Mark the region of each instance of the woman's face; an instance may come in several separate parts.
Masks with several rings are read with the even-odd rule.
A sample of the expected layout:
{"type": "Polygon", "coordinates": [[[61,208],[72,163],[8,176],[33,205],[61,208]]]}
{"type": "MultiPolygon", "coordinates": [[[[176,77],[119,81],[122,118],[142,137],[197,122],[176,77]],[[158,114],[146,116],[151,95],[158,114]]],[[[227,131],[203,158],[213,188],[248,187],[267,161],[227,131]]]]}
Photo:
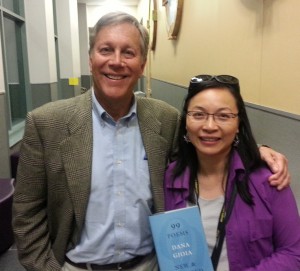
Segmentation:
{"type": "Polygon", "coordinates": [[[231,149],[234,138],[238,132],[239,122],[239,118],[231,114],[237,114],[238,110],[235,99],[227,88],[220,89],[218,88],[211,88],[200,92],[191,99],[188,108],[188,112],[193,111],[192,116],[187,114],[186,123],[187,134],[191,142],[194,146],[199,157],[204,158],[206,157],[227,156],[231,149]],[[206,116],[206,113],[211,114],[206,116]],[[216,115],[210,115],[212,114],[218,114],[216,115]]]}

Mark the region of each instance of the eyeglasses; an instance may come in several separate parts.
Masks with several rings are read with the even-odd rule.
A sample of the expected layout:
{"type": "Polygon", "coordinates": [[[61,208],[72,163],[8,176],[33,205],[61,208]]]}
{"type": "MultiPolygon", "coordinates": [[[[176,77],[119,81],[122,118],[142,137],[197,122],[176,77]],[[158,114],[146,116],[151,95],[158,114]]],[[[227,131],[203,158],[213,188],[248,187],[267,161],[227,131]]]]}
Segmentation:
{"type": "Polygon", "coordinates": [[[239,84],[239,80],[235,77],[230,75],[209,75],[203,74],[205,75],[198,75],[192,78],[190,82],[193,83],[199,83],[205,81],[210,81],[214,79],[219,82],[221,83],[230,84],[234,85],[239,84]]]}
{"type": "Polygon", "coordinates": [[[203,82],[207,82],[210,81],[215,80],[221,83],[236,86],[238,91],[239,91],[239,81],[236,77],[229,75],[208,75],[204,74],[202,75],[198,75],[192,78],[191,77],[189,89],[195,87],[203,82]]]}
{"type": "Polygon", "coordinates": [[[214,121],[219,124],[226,124],[231,123],[234,118],[238,117],[238,113],[222,113],[222,112],[211,114],[206,112],[200,111],[188,111],[187,114],[187,116],[191,117],[192,120],[196,122],[202,123],[208,120],[209,116],[212,116],[214,121]]]}

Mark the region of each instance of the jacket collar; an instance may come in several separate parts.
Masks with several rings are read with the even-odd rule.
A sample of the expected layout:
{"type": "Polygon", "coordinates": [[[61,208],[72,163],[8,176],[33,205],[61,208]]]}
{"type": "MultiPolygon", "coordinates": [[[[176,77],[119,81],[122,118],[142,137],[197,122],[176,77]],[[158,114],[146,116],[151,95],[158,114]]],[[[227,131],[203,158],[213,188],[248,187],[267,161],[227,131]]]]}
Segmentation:
{"type": "MultiPolygon", "coordinates": [[[[233,150],[230,160],[230,162],[228,178],[229,181],[235,179],[236,177],[241,175],[245,173],[245,169],[242,161],[237,151],[233,150]]],[[[166,185],[167,188],[174,189],[189,190],[190,169],[187,166],[183,173],[179,176],[175,178],[173,183],[169,182],[166,185]]],[[[172,172],[177,162],[176,161],[171,163],[170,163],[168,167],[172,172]]]]}

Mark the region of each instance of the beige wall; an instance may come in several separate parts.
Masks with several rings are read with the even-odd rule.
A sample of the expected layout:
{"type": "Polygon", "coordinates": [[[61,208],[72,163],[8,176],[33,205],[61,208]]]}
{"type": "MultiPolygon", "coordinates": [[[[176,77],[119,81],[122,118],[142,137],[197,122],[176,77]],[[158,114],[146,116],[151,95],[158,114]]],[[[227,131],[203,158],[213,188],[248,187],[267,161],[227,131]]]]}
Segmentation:
{"type": "MultiPolygon", "coordinates": [[[[150,57],[152,78],[177,84],[181,86],[187,86],[190,78],[194,75],[203,73],[216,74],[231,74],[237,76],[240,80],[244,99],[249,102],[300,115],[300,92],[298,88],[300,84],[300,14],[300,0],[212,0],[207,1],[201,0],[185,0],[184,5],[180,32],[176,41],[168,40],[167,36],[165,8],[161,5],[161,0],[157,0],[158,10],[158,27],[156,48],[150,57]]],[[[147,7],[148,0],[142,0],[142,6],[147,7]]]]}
{"type": "MultiPolygon", "coordinates": [[[[91,5],[87,6],[87,15],[88,13],[87,19],[87,23],[88,27],[93,27],[101,17],[105,14],[109,12],[118,11],[116,10],[121,10],[130,14],[137,17],[137,10],[135,7],[131,6],[124,7],[122,6],[121,8],[112,3],[112,5],[107,6],[105,2],[104,5],[91,5]]],[[[149,1],[147,0],[140,0],[143,1],[149,1]]]]}

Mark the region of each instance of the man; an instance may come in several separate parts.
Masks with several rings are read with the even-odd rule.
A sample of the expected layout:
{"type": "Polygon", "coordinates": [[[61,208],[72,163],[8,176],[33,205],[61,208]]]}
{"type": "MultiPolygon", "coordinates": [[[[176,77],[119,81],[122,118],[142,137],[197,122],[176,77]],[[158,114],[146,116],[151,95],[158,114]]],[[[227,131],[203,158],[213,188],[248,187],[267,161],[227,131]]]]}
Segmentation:
{"type": "MultiPolygon", "coordinates": [[[[59,101],[45,105],[28,114],[25,132],[21,152],[13,207],[14,211],[13,224],[20,261],[26,269],[43,271],[54,270],[137,270],[141,271],[158,270],[148,219],[150,213],[164,211],[163,196],[163,180],[166,164],[175,158],[175,145],[179,118],[179,111],[164,102],[148,98],[135,97],[133,89],[139,78],[143,73],[146,62],[149,38],[146,30],[135,18],[125,13],[116,12],[105,15],[96,24],[90,42],[90,67],[93,79],[93,88],[84,94],[68,100],[59,101]]],[[[270,180],[285,186],[289,179],[285,157],[266,147],[264,153],[271,167],[277,164],[279,171],[270,180]]]]}

